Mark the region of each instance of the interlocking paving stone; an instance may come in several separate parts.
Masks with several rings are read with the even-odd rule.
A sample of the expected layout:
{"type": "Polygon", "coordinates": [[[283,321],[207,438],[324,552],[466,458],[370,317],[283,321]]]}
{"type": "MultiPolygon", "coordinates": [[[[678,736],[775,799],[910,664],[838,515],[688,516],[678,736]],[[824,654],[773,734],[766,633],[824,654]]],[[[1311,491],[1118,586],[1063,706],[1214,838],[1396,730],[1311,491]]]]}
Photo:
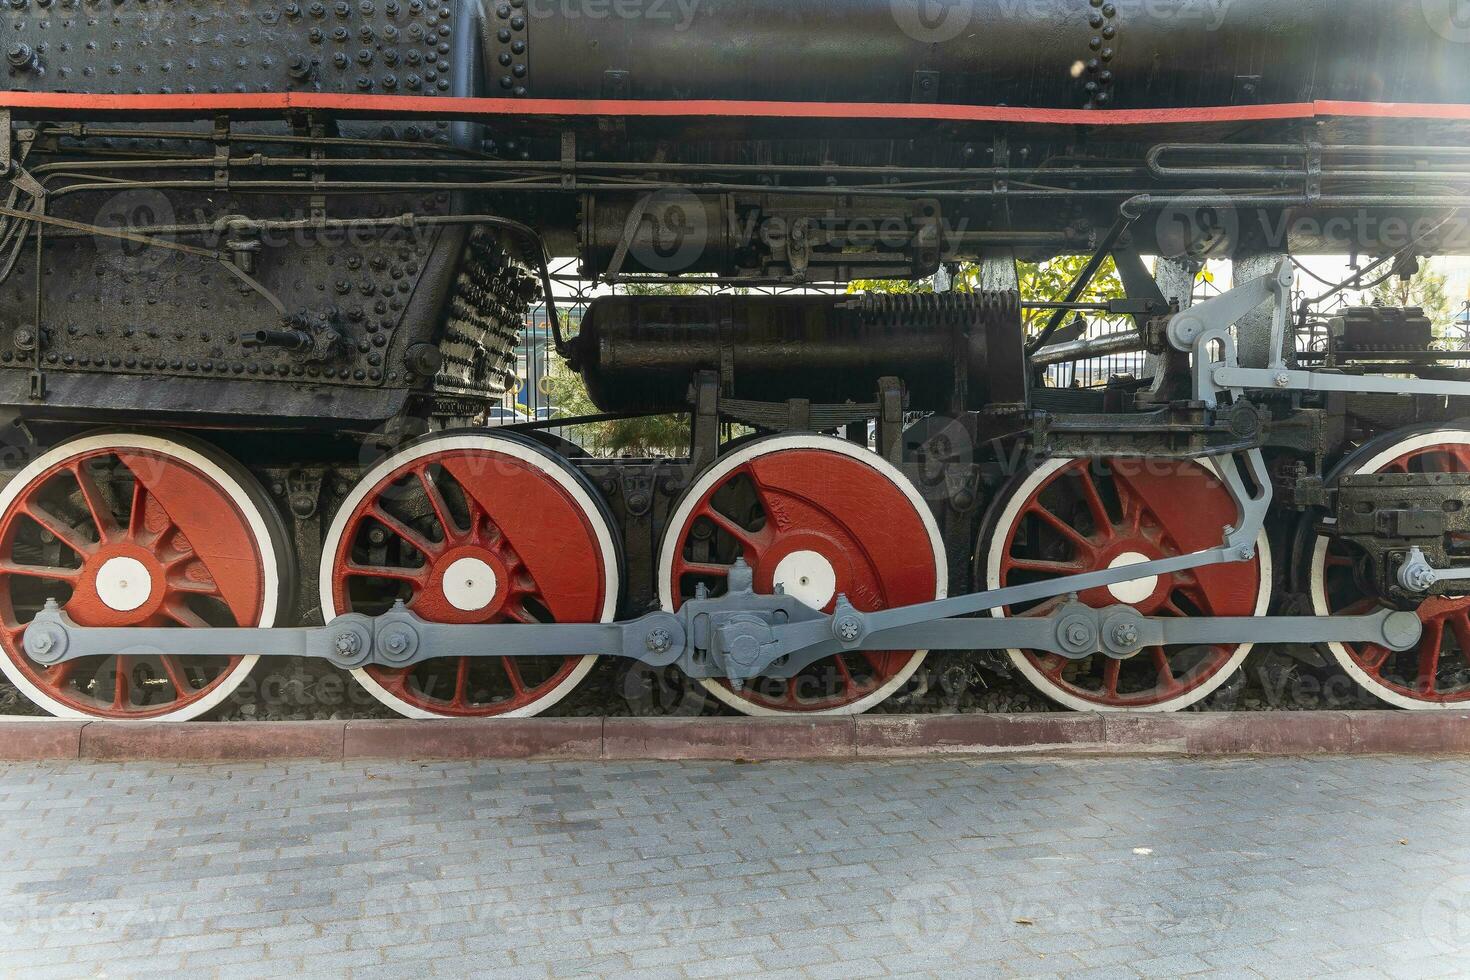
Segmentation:
{"type": "Polygon", "coordinates": [[[668,763],[158,763],[53,762],[0,765],[0,975],[26,977],[156,974],[215,975],[572,977],[585,975],[843,977],[878,975],[1106,978],[1332,976],[1429,978],[1470,973],[1470,759],[1324,757],[1308,759],[940,759],[898,762],[668,763]]]}

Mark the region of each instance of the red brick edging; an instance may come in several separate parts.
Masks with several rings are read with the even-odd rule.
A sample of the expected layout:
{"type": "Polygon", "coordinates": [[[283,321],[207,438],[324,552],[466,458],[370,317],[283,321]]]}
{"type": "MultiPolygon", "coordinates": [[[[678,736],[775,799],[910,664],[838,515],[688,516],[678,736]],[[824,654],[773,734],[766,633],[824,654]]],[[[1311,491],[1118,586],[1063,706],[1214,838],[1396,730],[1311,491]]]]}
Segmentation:
{"type": "Polygon", "coordinates": [[[1424,754],[1470,753],[1470,711],[1429,712],[1365,711],[1130,715],[1071,714],[864,716],[853,718],[623,718],[517,719],[494,721],[392,721],[204,723],[119,723],[17,718],[0,720],[0,760],[198,761],[395,759],[400,760],[527,759],[594,760],[685,759],[736,760],[902,758],[963,754],[1032,753],[1126,755],[1169,754],[1225,755],[1424,754]]]}

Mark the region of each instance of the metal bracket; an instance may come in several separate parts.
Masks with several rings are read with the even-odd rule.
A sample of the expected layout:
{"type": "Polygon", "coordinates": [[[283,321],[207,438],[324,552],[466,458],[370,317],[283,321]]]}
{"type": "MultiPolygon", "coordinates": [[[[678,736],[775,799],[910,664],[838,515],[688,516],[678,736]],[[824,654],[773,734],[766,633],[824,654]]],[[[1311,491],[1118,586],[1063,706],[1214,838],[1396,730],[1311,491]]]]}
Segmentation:
{"type": "Polygon", "coordinates": [[[1247,389],[1314,392],[1371,393],[1470,397],[1470,382],[1462,382],[1361,376],[1301,370],[1286,365],[1283,353],[1291,309],[1291,297],[1294,278],[1290,262],[1283,259],[1272,276],[1248,282],[1176,315],[1168,322],[1167,337],[1174,348],[1191,354],[1196,398],[1212,408],[1218,405],[1222,392],[1238,397],[1247,389]],[[1274,303],[1269,347],[1270,363],[1264,368],[1241,368],[1236,340],[1230,329],[1240,320],[1266,302],[1274,303]]]}
{"type": "Polygon", "coordinates": [[[1419,546],[1412,546],[1409,551],[1407,560],[1399,567],[1397,578],[1399,584],[1405,591],[1416,594],[1424,594],[1429,592],[1439,583],[1470,580],[1470,568],[1437,569],[1430,565],[1426,555],[1419,546]]]}

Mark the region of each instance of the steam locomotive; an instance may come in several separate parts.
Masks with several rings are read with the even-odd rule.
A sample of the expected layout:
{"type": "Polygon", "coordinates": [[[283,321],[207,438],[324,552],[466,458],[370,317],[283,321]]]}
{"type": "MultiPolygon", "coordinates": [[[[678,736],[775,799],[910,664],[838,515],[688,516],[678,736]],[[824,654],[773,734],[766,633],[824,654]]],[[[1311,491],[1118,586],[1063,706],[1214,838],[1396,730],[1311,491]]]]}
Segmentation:
{"type": "Polygon", "coordinates": [[[1419,308],[1327,308],[1338,294],[1412,272],[1421,258],[1470,252],[1470,82],[1464,5],[1442,0],[1038,0],[491,0],[12,0],[5,8],[5,199],[0,210],[0,384],[6,472],[0,495],[0,669],[27,699],[57,716],[184,720],[218,708],[263,656],[310,655],[344,667],[380,702],[411,718],[536,715],[568,696],[602,655],[682,670],[734,711],[756,714],[868,711],[912,683],[929,650],[993,650],[1061,706],[1085,710],[1173,711],[1203,702],[1238,671],[1255,642],[1294,643],[1397,707],[1448,708],[1470,701],[1470,421],[1470,377],[1419,308]],[[528,309],[547,306],[558,352],[583,378],[602,415],[687,414],[690,452],[676,459],[595,459],[536,423],[490,431],[483,418],[507,394],[528,309]],[[715,285],[710,296],[636,290],[595,298],[575,335],[558,312],[550,257],[577,257],[580,278],[606,285],[715,285]],[[1095,389],[1049,387],[1046,367],[1117,350],[1144,352],[1145,370],[1095,389]],[[1016,262],[1089,256],[1065,301],[1026,295],[1016,262]],[[845,292],[854,280],[924,281],[963,262],[979,267],[973,291],[845,292]],[[1362,269],[1348,284],[1296,279],[1295,257],[1351,253],[1362,269]],[[1231,257],[1234,284],[1213,300],[1192,304],[1201,262],[1231,257]],[[1102,341],[1067,337],[1074,314],[1124,316],[1130,328],[1102,341]],[[1078,299],[1110,258],[1128,295],[1096,304],[1078,299]]]}

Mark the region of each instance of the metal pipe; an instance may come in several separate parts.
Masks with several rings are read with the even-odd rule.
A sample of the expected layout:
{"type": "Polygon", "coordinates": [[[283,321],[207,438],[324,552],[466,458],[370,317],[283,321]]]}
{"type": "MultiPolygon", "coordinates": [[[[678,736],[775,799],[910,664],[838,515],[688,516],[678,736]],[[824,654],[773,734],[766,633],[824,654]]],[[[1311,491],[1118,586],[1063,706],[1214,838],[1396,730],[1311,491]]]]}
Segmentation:
{"type": "Polygon", "coordinates": [[[1216,207],[1225,204],[1241,207],[1348,207],[1461,208],[1470,206],[1470,195],[1359,195],[1325,194],[1316,197],[1298,193],[1268,194],[1163,195],[1146,193],[1128,199],[1120,207],[1121,213],[1135,220],[1145,212],[1156,207],[1187,209],[1202,207],[1216,207]]]}
{"type": "MultiPolygon", "coordinates": [[[[1318,150],[1323,159],[1344,156],[1408,157],[1414,159],[1437,156],[1470,161],[1470,151],[1457,147],[1434,148],[1414,147],[1405,148],[1358,146],[1347,147],[1325,146],[1314,147],[1297,144],[1250,144],[1246,145],[1173,143],[1156,145],[1147,152],[1145,159],[1149,175],[1166,180],[1193,180],[1216,181],[1222,178],[1260,180],[1294,179],[1307,177],[1307,158],[1312,149],[1318,150]],[[1235,159],[1257,156],[1286,156],[1300,159],[1295,165],[1247,166],[1228,164],[1192,167],[1166,166],[1161,161],[1164,156],[1175,153],[1202,156],[1228,156],[1235,159]]],[[[1470,179],[1470,170],[1429,171],[1410,169],[1359,169],[1322,169],[1321,179],[1396,181],[1413,182],[1425,180],[1470,179]]]]}
{"type": "Polygon", "coordinates": [[[1041,348],[1031,358],[1032,365],[1038,367],[1074,362],[1114,354],[1141,351],[1144,347],[1143,339],[1135,329],[1095,338],[1082,339],[1041,348]]]}
{"type": "MultiPolygon", "coordinates": [[[[1136,217],[1120,208],[1120,213],[1087,263],[1070,286],[1062,303],[1075,303],[1086,289],[1136,217]]],[[[1033,353],[1041,348],[1049,337],[1059,329],[1068,312],[1064,307],[1056,311],[1045,327],[1028,347],[1028,353],[1033,353]]]]}

